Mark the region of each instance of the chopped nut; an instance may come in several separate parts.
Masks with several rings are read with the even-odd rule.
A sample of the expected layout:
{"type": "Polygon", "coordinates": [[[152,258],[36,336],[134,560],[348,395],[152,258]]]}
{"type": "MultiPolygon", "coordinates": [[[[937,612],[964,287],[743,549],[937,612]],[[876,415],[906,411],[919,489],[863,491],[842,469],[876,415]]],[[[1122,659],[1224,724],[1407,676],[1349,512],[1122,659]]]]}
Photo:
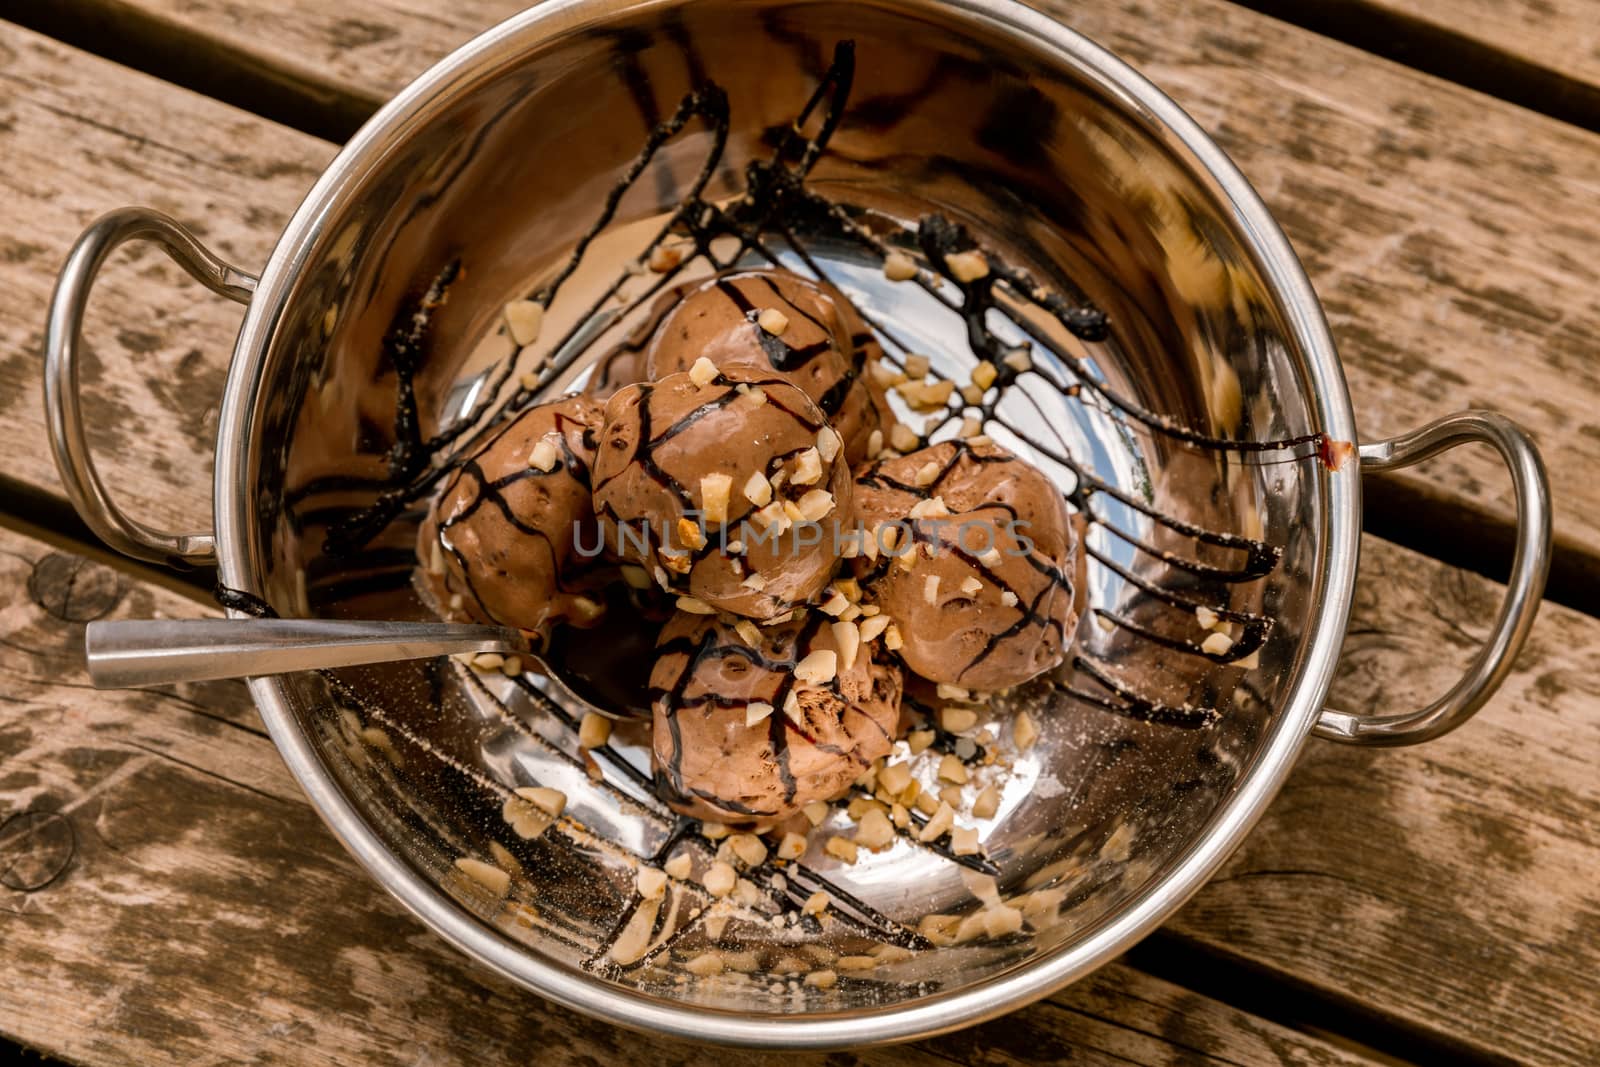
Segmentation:
{"type": "Polygon", "coordinates": [[[954,706],[947,706],[940,711],[941,726],[947,731],[953,733],[960,733],[972,729],[977,723],[977,712],[971,708],[954,706]]]}
{"type": "Polygon", "coordinates": [[[641,866],[636,878],[636,888],[642,897],[646,899],[658,899],[664,896],[668,880],[668,876],[665,871],[649,866],[641,866]]]}
{"type": "Polygon", "coordinates": [[[878,773],[878,782],[892,794],[897,796],[906,789],[912,780],[911,772],[909,763],[903,761],[885,765],[878,773]]]}
{"type": "Polygon", "coordinates": [[[784,714],[792,721],[800,726],[802,716],[797,693],[792,690],[785,697],[783,708],[784,714]]]}
{"type": "Polygon", "coordinates": [[[497,896],[503,896],[508,891],[510,883],[510,874],[498,867],[470,857],[461,857],[456,859],[455,866],[463,873],[497,896]]]}
{"type": "Polygon", "coordinates": [[[998,567],[1002,562],[1002,555],[997,547],[992,546],[976,557],[980,563],[989,568],[998,567]]]}
{"type": "Polygon", "coordinates": [[[552,818],[558,817],[564,812],[567,801],[567,795],[559,790],[547,787],[522,787],[515,790],[516,795],[528,801],[552,818]]]}
{"type": "Polygon", "coordinates": [[[647,262],[648,269],[656,273],[666,273],[672,270],[682,262],[683,256],[682,250],[678,247],[658,244],[650,251],[647,262]]]}
{"type": "Polygon", "coordinates": [[[937,495],[918,501],[909,511],[909,516],[914,519],[940,518],[950,515],[950,511],[942,496],[937,495]]]}
{"type": "Polygon", "coordinates": [[[974,406],[981,406],[984,396],[984,390],[969,382],[959,387],[959,393],[967,404],[974,406]]]}
{"type": "Polygon", "coordinates": [[[796,664],[793,670],[794,676],[798,681],[815,684],[825,684],[832,681],[838,674],[838,655],[834,650],[820,649],[812,652],[796,664]]]}
{"type": "Polygon", "coordinates": [[[1219,617],[1215,610],[1203,605],[1195,607],[1195,613],[1198,623],[1203,629],[1210,630],[1214,629],[1219,621],[1219,617]]]}
{"type": "Polygon", "coordinates": [[[832,988],[837,983],[837,974],[832,970],[823,969],[810,972],[803,978],[806,986],[822,989],[832,988]]]}
{"type": "Polygon", "coordinates": [[[890,820],[897,829],[904,830],[908,828],[910,824],[909,812],[904,804],[897,802],[891,805],[890,820]]]}
{"type": "Polygon", "coordinates": [[[926,378],[931,368],[931,361],[928,356],[919,354],[908,354],[905,359],[904,372],[908,379],[919,380],[926,378]]]}
{"type": "Polygon", "coordinates": [[[684,965],[685,970],[699,977],[709,977],[722,973],[725,966],[724,958],[720,952],[710,951],[698,955],[688,961],[684,965]]]}
{"type": "Polygon", "coordinates": [[[830,616],[839,617],[849,605],[848,599],[838,589],[833,589],[826,600],[818,606],[818,610],[830,616]]]}
{"type": "Polygon", "coordinates": [[[983,359],[974,367],[970,377],[973,384],[981,389],[986,390],[993,385],[997,377],[997,370],[993,363],[983,359]]]}
{"type": "Polygon", "coordinates": [[[862,642],[869,642],[880,636],[885,630],[889,624],[889,616],[882,614],[876,614],[863,620],[859,626],[859,635],[862,642]]]}
{"type": "Polygon", "coordinates": [[[886,277],[892,281],[907,281],[917,276],[917,266],[915,262],[910,256],[903,252],[896,250],[889,252],[885,258],[883,270],[886,277]]]}
{"type": "Polygon", "coordinates": [[[1222,655],[1227,653],[1231,648],[1234,642],[1227,634],[1219,632],[1211,632],[1201,644],[1201,649],[1205,652],[1212,655],[1222,655]]]}
{"type": "Polygon", "coordinates": [[[991,785],[981,790],[974,802],[972,808],[972,814],[979,818],[992,818],[997,813],[1000,799],[999,791],[995,786],[991,785]]]}
{"type": "Polygon", "coordinates": [[[482,671],[499,671],[503,666],[506,657],[497,653],[480,653],[472,658],[471,665],[476,669],[482,671]]]}
{"type": "Polygon", "coordinates": [[[1248,670],[1253,670],[1259,668],[1260,664],[1260,648],[1233,662],[1235,666],[1248,670]]]}
{"type": "Polygon", "coordinates": [[[766,578],[759,573],[750,573],[741,583],[742,587],[749,589],[754,592],[760,592],[765,589],[767,582],[766,578]]]}
{"type": "Polygon", "coordinates": [[[560,461],[560,452],[554,435],[548,434],[537,440],[530,453],[528,463],[532,469],[547,473],[555,469],[560,461]]]}
{"type": "Polygon", "coordinates": [[[767,333],[774,336],[780,336],[787,330],[789,323],[787,316],[776,308],[766,308],[761,310],[757,317],[757,323],[760,328],[767,333]]]}
{"type": "Polygon", "coordinates": [[[857,862],[858,850],[856,843],[849,839],[834,835],[829,838],[825,846],[825,852],[847,864],[853,864],[857,862]]]}
{"type": "Polygon", "coordinates": [[[612,729],[611,720],[594,712],[586,712],[581,721],[579,732],[579,743],[581,747],[591,749],[607,745],[612,729]]]}
{"type": "Polygon", "coordinates": [[[808,845],[807,838],[801,834],[790,832],[785,834],[778,846],[776,853],[778,858],[789,861],[797,860],[806,852],[808,845]]]}
{"type": "Polygon", "coordinates": [[[931,485],[938,480],[941,472],[940,464],[930,461],[916,471],[914,477],[915,486],[923,487],[931,485]]]}
{"type": "MultiPolygon", "coordinates": [[[[868,811],[876,809],[882,810],[882,805],[872,797],[856,796],[849,801],[846,810],[847,817],[858,822],[868,811]]],[[[871,788],[873,783],[868,780],[867,775],[863,774],[856,784],[862,788],[871,788]]]]}
{"type": "Polygon", "coordinates": [[[861,642],[860,632],[855,622],[841,621],[830,625],[835,642],[838,646],[839,670],[847,672],[852,669],[857,659],[861,642]]]}
{"type": "Polygon", "coordinates": [[[970,595],[975,594],[981,591],[983,587],[981,580],[974,576],[969,576],[964,578],[960,586],[962,592],[970,595]]]}
{"type": "Polygon", "coordinates": [[[748,399],[747,403],[749,407],[755,408],[763,406],[768,401],[768,397],[765,391],[759,386],[755,386],[750,388],[745,395],[748,399]]]}
{"type": "Polygon", "coordinates": [[[736,857],[748,867],[757,867],[766,860],[768,851],[764,843],[756,835],[747,833],[738,833],[728,837],[728,844],[736,857]]]}
{"type": "Polygon", "coordinates": [[[1031,716],[1025,711],[1019,711],[1015,716],[1012,726],[1013,741],[1018,751],[1026,751],[1034,744],[1038,736],[1038,730],[1031,716]]]}
{"type": "Polygon", "coordinates": [[[522,674],[522,661],[520,656],[514,655],[506,657],[501,666],[501,672],[507,677],[515,678],[522,674]]]}
{"type": "Polygon", "coordinates": [[[936,840],[950,830],[953,825],[954,812],[949,804],[940,802],[933,815],[929,817],[918,833],[918,840],[923,843],[928,843],[936,840]]]}
{"type": "Polygon", "coordinates": [[[805,805],[802,809],[803,814],[813,826],[817,826],[826,819],[830,809],[828,804],[823,801],[814,801],[805,805]]]}
{"type": "Polygon", "coordinates": [[[725,523],[728,517],[728,506],[731,494],[732,478],[726,474],[719,473],[703,476],[700,481],[702,511],[706,522],[725,523]]]}
{"type": "Polygon", "coordinates": [[[724,824],[715,822],[702,822],[701,835],[708,840],[719,840],[725,838],[731,834],[731,829],[724,824]]]}
{"type": "Polygon", "coordinates": [[[870,955],[850,955],[839,957],[835,962],[835,967],[842,971],[858,971],[872,969],[880,963],[879,959],[870,955]]]}
{"type": "Polygon", "coordinates": [[[884,437],[882,429],[873,429],[869,435],[866,448],[868,459],[875,459],[884,447],[884,437]]]}
{"type": "Polygon", "coordinates": [[[544,308],[539,304],[530,300],[518,300],[505,304],[504,315],[511,338],[519,347],[531,344],[537,339],[541,329],[544,312],[544,308]]]}
{"type": "Polygon", "coordinates": [[[685,574],[692,569],[692,561],[687,553],[662,549],[658,551],[658,556],[665,567],[674,573],[685,574]]]}
{"type": "Polygon", "coordinates": [[[910,381],[901,383],[895,387],[905,401],[915,411],[931,411],[946,406],[955,390],[955,382],[948,380],[942,381],[910,381]]]}
{"type": "Polygon", "coordinates": [[[890,623],[884,632],[884,644],[887,649],[891,651],[895,651],[900,650],[903,646],[903,640],[898,628],[894,623],[890,623]]]}
{"type": "Polygon", "coordinates": [[[886,360],[878,359],[871,363],[869,371],[875,383],[884,388],[890,388],[905,380],[904,374],[886,360]]]}
{"type": "Polygon", "coordinates": [[[931,792],[919,792],[912,802],[913,807],[925,816],[933,816],[937,811],[939,806],[942,802],[937,795],[931,792]]]}
{"type": "Polygon", "coordinates": [[[976,828],[954,827],[950,832],[950,845],[952,853],[956,855],[976,855],[979,851],[978,832],[976,828]]]}
{"type": "Polygon", "coordinates": [[[857,845],[876,851],[886,847],[894,841],[895,835],[894,828],[883,808],[876,806],[863,813],[858,830],[854,839],[857,845]]]}
{"type": "Polygon", "coordinates": [[[938,601],[940,575],[927,575],[924,582],[923,599],[928,605],[936,605],[938,601]]]}
{"type": "Polygon", "coordinates": [[[918,933],[937,944],[950,944],[961,921],[958,916],[935,914],[923,915],[918,924],[918,933]]]}
{"type": "Polygon", "coordinates": [[[722,898],[732,892],[738,879],[736,871],[730,864],[720,860],[712,863],[703,877],[703,886],[712,897],[722,898]]]}
{"type": "MultiPolygon", "coordinates": [[[[759,648],[763,642],[759,629],[751,620],[740,618],[735,623],[735,630],[742,640],[750,647],[759,648]]],[[[747,579],[745,586],[750,585],[747,579]]],[[[753,579],[759,575],[752,575],[753,579]]]]}
{"type": "Polygon", "coordinates": [[[816,443],[817,451],[823,461],[831,464],[842,449],[842,438],[832,427],[824,426],[818,433],[816,443]]]}
{"type": "Polygon", "coordinates": [[[677,596],[675,604],[678,609],[689,613],[703,615],[716,615],[716,609],[695,597],[689,596],[677,596]]]}
{"type": "Polygon", "coordinates": [[[965,416],[958,431],[958,435],[964,439],[971,439],[981,435],[982,423],[977,416],[965,416]]]}
{"type": "Polygon", "coordinates": [[[1030,370],[1033,366],[1030,354],[1024,346],[1010,350],[1002,360],[1007,366],[1020,373],[1030,370]]]}
{"type": "Polygon", "coordinates": [[[665,873],[673,878],[681,880],[688,878],[692,868],[692,857],[686,852],[680,852],[668,859],[663,866],[665,873]]]}
{"type": "Polygon", "coordinates": [[[819,450],[815,446],[804,450],[795,457],[795,468],[790,480],[794,485],[811,485],[819,481],[822,475],[822,461],[819,450]]]}
{"type": "Polygon", "coordinates": [[[1000,599],[1002,605],[1006,607],[1015,607],[1018,602],[1018,598],[1015,592],[1008,590],[1003,590],[1000,599]]]}
{"type": "Polygon", "coordinates": [[[942,780],[956,784],[963,784],[967,782],[969,775],[965,764],[958,758],[952,754],[946,754],[941,760],[938,771],[938,776],[942,780]]]}
{"type": "Polygon", "coordinates": [[[686,517],[680,517],[677,522],[676,530],[680,543],[692,550],[698,550],[705,546],[706,540],[703,532],[696,522],[686,517]]]}
{"type": "Polygon", "coordinates": [[[963,284],[978,280],[989,274],[989,264],[983,253],[977,249],[945,255],[945,265],[955,279],[963,284]]]}
{"type": "Polygon", "coordinates": [[[707,357],[701,356],[694,363],[688,372],[691,380],[697,387],[704,387],[712,383],[718,376],[720,372],[716,365],[707,357]]]}
{"type": "Polygon", "coordinates": [[[920,440],[915,432],[906,424],[897,422],[890,430],[890,443],[893,448],[902,453],[914,451],[920,446],[920,440]]]}
{"type": "Polygon", "coordinates": [[[819,489],[805,493],[796,504],[802,518],[807,521],[815,522],[823,518],[833,510],[835,502],[832,492],[819,489]]]}
{"type": "Polygon", "coordinates": [[[746,705],[746,727],[752,727],[767,719],[774,711],[773,705],[766,702],[754,701],[746,705]]]}
{"type": "Polygon", "coordinates": [[[743,494],[750,503],[758,507],[764,507],[772,501],[772,485],[762,472],[758,471],[750,476],[743,488],[743,494]]]}
{"type": "Polygon", "coordinates": [[[1104,613],[1097,610],[1096,615],[1096,625],[1101,631],[1109,633],[1115,629],[1116,624],[1113,619],[1108,616],[1104,613]]]}

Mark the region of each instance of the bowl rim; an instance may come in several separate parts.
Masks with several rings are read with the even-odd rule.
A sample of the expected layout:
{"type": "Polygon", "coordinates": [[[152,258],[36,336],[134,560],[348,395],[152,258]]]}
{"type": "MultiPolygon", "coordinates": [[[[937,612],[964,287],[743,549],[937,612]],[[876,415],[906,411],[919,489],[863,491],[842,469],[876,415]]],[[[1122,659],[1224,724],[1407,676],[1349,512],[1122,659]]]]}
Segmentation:
{"type": "MultiPolygon", "coordinates": [[[[698,1041],[768,1049],[816,1050],[910,1040],[955,1030],[1023,1006],[1090,973],[1157,927],[1203,885],[1253,827],[1291,769],[1328,692],[1351,606],[1361,509],[1358,465],[1351,463],[1320,477],[1324,508],[1312,594],[1316,603],[1278,722],[1252,771],[1168,873],[1119,911],[1096,922],[1081,940],[954,992],[934,994],[889,1007],[804,1015],[754,1014],[677,1003],[630,990],[526,950],[444,894],[392,851],[338,785],[292,716],[283,679],[255,678],[248,684],[271,737],[322,819],[368,872],[422,922],[453,946],[518,984],[564,1006],[619,1025],[698,1041]]],[[[370,162],[404,140],[439,99],[525,48],[529,40],[549,38],[617,15],[678,6],[688,0],[548,0],[480,34],[427,70],[374,115],[336,156],[289,221],[264,270],[235,345],[219,420],[214,492],[220,579],[233,588],[259,593],[249,566],[254,507],[244,490],[255,432],[253,420],[268,349],[295,282],[328,221],[370,162]]],[[[1065,25],[1014,0],[897,0],[946,20],[965,21],[1020,39],[1113,98],[1194,168],[1196,179],[1208,184],[1285,313],[1286,327],[1299,346],[1313,410],[1325,432],[1336,439],[1356,442],[1353,410],[1333,341],[1305,271],[1262,200],[1228,157],[1176,103],[1126,63],[1065,25]]],[[[796,7],[834,0],[783,0],[796,7]]]]}

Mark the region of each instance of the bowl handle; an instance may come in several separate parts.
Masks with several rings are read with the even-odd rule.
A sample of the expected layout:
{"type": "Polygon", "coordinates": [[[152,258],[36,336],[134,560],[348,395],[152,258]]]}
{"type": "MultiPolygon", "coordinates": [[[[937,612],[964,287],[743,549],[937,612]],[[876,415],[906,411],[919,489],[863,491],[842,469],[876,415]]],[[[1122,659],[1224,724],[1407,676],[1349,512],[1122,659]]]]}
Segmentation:
{"type": "Polygon", "coordinates": [[[1392,746],[1413,744],[1433,739],[1461,725],[1481,707],[1504,680],[1533,623],[1550,567],[1552,522],[1547,475],[1539,453],[1528,435],[1509,419],[1491,412],[1465,411],[1450,415],[1412,433],[1362,446],[1359,451],[1362,472],[1379,472],[1410,466],[1464,443],[1490,443],[1510,468],[1516,500],[1517,522],[1515,552],[1506,595],[1489,637],[1462,678],[1442,697],[1418,711],[1385,715],[1360,715],[1324,708],[1314,729],[1317,736],[1353,744],[1392,746]]]}
{"type": "Polygon", "coordinates": [[[109,546],[138,559],[175,566],[212,565],[216,560],[213,534],[175,534],[153,529],[125,515],[111,499],[94,466],[84,428],[79,391],[79,363],[82,323],[92,284],[109,253],[130,240],[152,240],[191,275],[213,292],[247,305],[258,282],[254,276],[228,264],[205,249],[190,232],[168,216],[151,209],[132,207],[113,211],[96,220],[77,241],[59,275],[50,306],[45,342],[44,390],[47,421],[56,463],[72,504],[88,526],[109,546]]]}

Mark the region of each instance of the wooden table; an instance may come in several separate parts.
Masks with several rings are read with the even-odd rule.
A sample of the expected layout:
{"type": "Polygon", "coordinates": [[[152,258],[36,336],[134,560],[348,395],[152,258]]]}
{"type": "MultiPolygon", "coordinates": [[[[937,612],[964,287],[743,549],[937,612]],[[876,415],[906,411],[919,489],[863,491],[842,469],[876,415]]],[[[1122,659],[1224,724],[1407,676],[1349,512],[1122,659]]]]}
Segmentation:
{"type": "MultiPolygon", "coordinates": [[[[1267,817],[1228,865],[1165,929],[1092,978],[1004,1020],[920,1045],[829,1057],[826,1062],[1600,1063],[1600,465],[1600,20],[1586,0],[1050,0],[1044,8],[1130,59],[1194,114],[1238,161],[1285,225],[1329,310],[1366,437],[1396,432],[1458,407],[1498,407],[1535,432],[1550,465],[1558,506],[1556,566],[1548,603],[1507,687],[1467,729],[1413,751],[1367,751],[1314,742],[1267,817]]],[[[0,782],[0,817],[33,809],[60,814],[0,833],[0,871],[10,883],[71,858],[46,888],[0,891],[0,1036],[70,1063],[496,1063],[701,1062],[704,1049],[622,1035],[529,997],[458,958],[364,877],[317,820],[277,758],[241,685],[226,683],[142,693],[92,691],[79,662],[86,620],[213,611],[199,585],[105,556],[65,505],[44,441],[39,379],[42,315],[54,273],[75,234],[105,208],[144,202],[187,220],[231,260],[257,265],[342,136],[411,77],[470,35],[518,9],[520,0],[0,0],[0,93],[0,782]]],[[[1501,591],[1512,519],[1508,482],[1490,456],[1457,452],[1418,471],[1370,481],[1362,582],[1335,697],[1351,709],[1400,709],[1444,689],[1485,629],[1501,591]]],[[[216,406],[238,311],[198,293],[157,251],[119,255],[95,294],[86,377],[92,438],[120,498],[161,526],[205,529],[216,406]]]]}

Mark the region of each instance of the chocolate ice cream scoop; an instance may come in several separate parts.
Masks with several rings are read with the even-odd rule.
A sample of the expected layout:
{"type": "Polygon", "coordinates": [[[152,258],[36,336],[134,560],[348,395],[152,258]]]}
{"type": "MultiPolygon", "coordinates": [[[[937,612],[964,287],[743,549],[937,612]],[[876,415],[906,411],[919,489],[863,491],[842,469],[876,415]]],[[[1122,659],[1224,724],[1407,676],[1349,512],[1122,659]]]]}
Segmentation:
{"type": "Polygon", "coordinates": [[[747,620],[739,628],[715,616],[679,613],[663,628],[651,677],[654,759],[658,785],[667,801],[683,814],[764,829],[792,815],[812,801],[833,799],[843,794],[874,760],[887,754],[900,730],[902,676],[898,665],[873,661],[868,646],[838,641],[832,618],[812,611],[802,618],[756,630],[747,620]]]}
{"type": "Polygon", "coordinates": [[[598,595],[590,595],[605,571],[597,554],[599,532],[591,504],[590,473],[602,408],[589,398],[570,396],[532,408],[519,416],[475,453],[465,458],[449,476],[421,528],[418,545],[424,584],[447,617],[495,623],[533,631],[562,620],[585,625],[600,612],[598,595]]]}
{"type": "Polygon", "coordinates": [[[678,293],[678,302],[661,320],[644,352],[644,376],[652,379],[685,370],[703,356],[719,367],[739,366],[780,373],[815,401],[843,439],[845,455],[852,464],[865,458],[868,439],[875,428],[887,434],[894,421],[882,388],[866,370],[879,354],[876,338],[844,295],[829,284],[815,282],[788,271],[764,269],[731,272],[691,285],[678,293]],[[765,311],[781,315],[783,328],[775,333],[758,323],[765,311]]]}
{"type": "Polygon", "coordinates": [[[830,578],[838,558],[833,525],[849,526],[851,483],[838,438],[814,403],[780,376],[753,368],[731,367],[717,373],[707,362],[694,371],[621,388],[607,403],[594,467],[593,498],[609,550],[646,568],[661,585],[725,611],[766,621],[815,596],[830,578]]]}
{"type": "Polygon", "coordinates": [[[963,441],[943,443],[873,464],[859,472],[856,490],[857,516],[877,546],[894,545],[894,557],[877,550],[855,558],[854,566],[867,597],[895,621],[905,666],[927,679],[977,690],[997,690],[1016,685],[1060,663],[1076,626],[1074,590],[1076,539],[1060,489],[1034,467],[994,444],[972,445],[963,441]]]}

